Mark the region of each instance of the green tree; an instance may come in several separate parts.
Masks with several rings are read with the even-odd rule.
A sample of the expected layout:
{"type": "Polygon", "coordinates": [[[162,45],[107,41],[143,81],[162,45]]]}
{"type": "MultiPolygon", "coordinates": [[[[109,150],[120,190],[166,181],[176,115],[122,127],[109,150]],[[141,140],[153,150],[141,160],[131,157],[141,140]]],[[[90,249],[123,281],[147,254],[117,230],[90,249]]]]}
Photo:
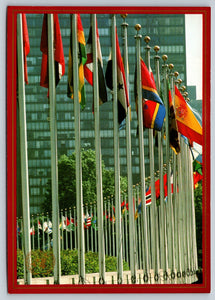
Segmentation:
{"type": "MultiPolygon", "coordinates": [[[[69,157],[65,155],[61,156],[58,162],[58,174],[59,196],[59,205],[60,209],[63,209],[76,206],[76,178],[75,153],[74,153],[69,157]]],[[[84,204],[88,204],[96,201],[96,166],[95,151],[91,150],[86,150],[81,152],[82,164],[82,177],[83,199],[84,204]]],[[[102,163],[102,168],[103,190],[103,197],[114,195],[114,171],[111,169],[106,169],[103,160],[102,163]]],[[[42,205],[43,211],[47,212],[51,212],[51,180],[49,180],[47,184],[45,196],[45,200],[42,205]]],[[[127,181],[126,177],[120,177],[121,190],[123,191],[127,189],[127,181]]]]}

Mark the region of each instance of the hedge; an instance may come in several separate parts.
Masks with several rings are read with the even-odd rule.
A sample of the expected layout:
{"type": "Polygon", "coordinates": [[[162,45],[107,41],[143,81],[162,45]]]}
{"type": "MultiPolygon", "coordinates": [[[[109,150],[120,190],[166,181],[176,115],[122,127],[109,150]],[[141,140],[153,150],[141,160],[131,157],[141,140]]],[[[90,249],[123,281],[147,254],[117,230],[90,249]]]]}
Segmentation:
{"type": "MultiPolygon", "coordinates": [[[[53,276],[53,269],[55,262],[52,250],[45,251],[37,250],[32,250],[31,255],[32,265],[31,269],[33,278],[45,277],[49,277],[53,276]]],[[[61,275],[73,275],[78,274],[78,250],[62,250],[61,253],[61,275]]],[[[86,252],[85,255],[85,270],[86,274],[91,273],[99,273],[99,264],[98,253],[92,252],[86,252]]],[[[24,262],[23,253],[21,250],[17,250],[17,279],[20,279],[24,277],[24,262]]],[[[105,260],[106,272],[117,272],[117,258],[113,257],[105,256],[105,260]]],[[[125,271],[129,270],[129,266],[127,262],[123,261],[123,270],[125,271]]],[[[26,263],[27,267],[29,267],[28,258],[27,256],[26,263]]]]}

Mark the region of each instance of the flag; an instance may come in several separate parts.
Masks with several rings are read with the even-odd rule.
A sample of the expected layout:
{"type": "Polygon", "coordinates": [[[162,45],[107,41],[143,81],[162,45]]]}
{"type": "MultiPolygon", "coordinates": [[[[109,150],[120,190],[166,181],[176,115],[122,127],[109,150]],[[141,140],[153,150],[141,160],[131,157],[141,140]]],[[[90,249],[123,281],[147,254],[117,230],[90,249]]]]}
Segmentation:
{"type": "MultiPolygon", "coordinates": [[[[127,87],[125,75],[124,67],[121,55],[118,38],[117,33],[117,28],[116,30],[116,50],[117,70],[117,89],[118,109],[118,121],[119,125],[121,124],[126,117],[129,105],[129,100],[127,87]]],[[[111,53],[108,62],[105,76],[106,82],[107,85],[109,89],[113,90],[113,86],[112,67],[112,51],[111,53]]]]}
{"type": "Polygon", "coordinates": [[[173,103],[170,89],[168,89],[169,107],[169,138],[170,146],[177,155],[180,151],[180,145],[179,141],[178,128],[176,120],[175,109],[173,103]]]}
{"type": "Polygon", "coordinates": [[[175,87],[175,100],[176,118],[179,132],[188,138],[191,143],[194,142],[198,143],[198,144],[202,145],[203,141],[202,136],[202,127],[198,121],[190,108],[176,86],[175,87]]]}
{"type": "MultiPolygon", "coordinates": [[[[97,21],[96,23],[96,39],[97,55],[98,69],[98,73],[99,99],[99,103],[100,105],[107,101],[107,93],[104,75],[103,70],[103,65],[101,49],[100,45],[98,29],[97,25],[97,21]]],[[[92,36],[92,20],[91,18],[91,23],[89,35],[88,40],[86,46],[87,60],[84,66],[84,74],[86,79],[89,83],[89,84],[93,86],[93,57],[92,36]]],[[[93,109],[94,111],[94,107],[93,105],[93,109]]]]}
{"type": "Polygon", "coordinates": [[[40,221],[38,219],[38,230],[42,230],[42,227],[40,221]]]}
{"type": "Polygon", "coordinates": [[[23,40],[23,44],[24,60],[24,79],[26,84],[28,84],[28,80],[27,65],[27,55],[28,55],[30,51],[30,47],[28,31],[27,25],[26,14],[22,14],[22,24],[23,40]]]}
{"type": "Polygon", "coordinates": [[[193,161],[193,170],[197,172],[202,175],[202,156],[200,153],[197,158],[193,161]]]}
{"type": "Polygon", "coordinates": [[[35,235],[35,231],[34,226],[30,228],[30,235],[35,235]]]}
{"type": "Polygon", "coordinates": [[[193,172],[193,177],[194,185],[194,189],[198,187],[198,182],[202,180],[203,179],[203,175],[197,172],[193,172]]]}
{"type": "MultiPolygon", "coordinates": [[[[84,66],[87,60],[86,50],[85,45],[86,45],[85,40],[85,38],[82,24],[80,14],[77,14],[77,31],[78,51],[78,60],[79,80],[79,89],[78,94],[79,98],[79,102],[83,110],[85,106],[85,101],[86,95],[85,97],[84,76],[84,66]]],[[[73,48],[72,43],[72,33],[73,35],[72,28],[72,21],[71,23],[70,46],[69,53],[69,58],[68,75],[67,96],[72,99],[73,99],[74,95],[73,78],[73,71],[72,50],[73,48]]]]}
{"type": "Polygon", "coordinates": [[[71,218],[70,223],[71,224],[67,225],[67,230],[71,230],[74,231],[75,229],[75,225],[76,227],[74,218],[71,218]]]}
{"type": "MultiPolygon", "coordinates": [[[[57,86],[62,76],[64,75],[65,71],[65,65],[63,47],[58,16],[57,14],[54,14],[54,50],[55,72],[55,85],[57,86]]],[[[41,75],[40,84],[42,87],[49,88],[49,82],[48,61],[48,31],[47,18],[47,14],[44,14],[42,30],[40,49],[42,53],[41,75]]]]}
{"type": "Polygon", "coordinates": [[[95,217],[93,217],[91,221],[92,227],[93,229],[98,230],[97,223],[96,225],[97,221],[95,217]]]}
{"type": "MultiPolygon", "coordinates": [[[[164,106],[162,101],[157,92],[153,74],[151,70],[149,71],[146,66],[142,59],[141,60],[141,81],[142,85],[143,119],[143,124],[145,128],[149,128],[161,131],[163,124],[166,112],[165,106],[164,106]]],[[[136,70],[135,72],[135,87],[136,111],[138,115],[137,90],[137,79],[136,70]]]]}
{"type": "Polygon", "coordinates": [[[163,105],[163,103],[160,97],[159,97],[153,77],[149,71],[142,58],[140,58],[141,64],[141,73],[142,91],[142,98],[146,99],[151,100],[160,104],[163,105]]]}

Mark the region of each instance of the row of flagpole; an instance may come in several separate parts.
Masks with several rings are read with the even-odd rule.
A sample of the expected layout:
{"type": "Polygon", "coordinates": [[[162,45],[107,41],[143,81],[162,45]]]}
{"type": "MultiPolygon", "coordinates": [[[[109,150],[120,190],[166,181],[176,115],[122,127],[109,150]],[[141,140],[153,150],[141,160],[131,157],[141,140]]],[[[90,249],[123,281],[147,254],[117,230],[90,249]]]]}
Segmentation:
{"type": "MultiPolygon", "coordinates": [[[[160,269],[164,270],[162,275],[167,277],[170,268],[173,283],[175,279],[175,270],[185,270],[185,264],[190,271],[191,254],[195,255],[195,268],[197,268],[197,259],[195,237],[191,238],[191,233],[195,228],[194,200],[192,188],[188,184],[192,179],[192,169],[189,148],[181,138],[181,153],[173,154],[173,176],[175,192],[172,197],[170,150],[169,135],[169,104],[167,92],[167,76],[171,77],[171,88],[172,98],[174,98],[174,83],[171,71],[167,74],[168,67],[166,63],[167,57],[163,56],[164,63],[163,68],[163,97],[167,113],[165,121],[166,146],[163,150],[163,132],[158,132],[158,144],[160,180],[160,209],[159,220],[156,203],[154,169],[154,146],[153,129],[148,129],[149,137],[151,204],[150,210],[146,210],[146,199],[144,149],[143,111],[140,41],[142,37],[139,33],[141,26],[136,24],[137,35],[135,34],[137,55],[136,70],[139,151],[140,161],[140,179],[141,221],[142,227],[137,236],[130,234],[135,231],[132,191],[131,140],[130,127],[129,106],[127,107],[126,126],[126,131],[128,174],[129,231],[129,249],[132,283],[136,283],[137,254],[136,250],[137,240],[141,252],[144,281],[148,282],[150,269],[154,270],[155,277],[158,278],[160,269]],[[166,159],[168,200],[166,205],[164,199],[163,167],[164,155],[166,159]],[[180,202],[184,211],[183,216],[179,208],[180,202]],[[182,174],[187,174],[188,177],[182,178],[182,174]],[[179,187],[179,192],[177,192],[177,183],[179,187]]],[[[54,269],[54,284],[60,284],[60,244],[59,221],[59,204],[58,193],[56,103],[54,53],[53,14],[47,14],[48,34],[49,91],[50,111],[51,153],[52,201],[53,241],[53,251],[56,263],[54,269]]],[[[71,51],[73,72],[75,135],[76,173],[77,237],[78,251],[79,283],[83,284],[85,280],[83,206],[80,130],[79,79],[79,64],[77,34],[77,15],[73,13],[71,17],[72,39],[72,47],[71,51]]],[[[117,276],[117,283],[123,283],[123,262],[122,231],[120,199],[119,129],[118,118],[118,103],[117,78],[122,70],[117,54],[116,16],[112,15],[112,71],[113,85],[112,89],[113,99],[114,145],[115,195],[117,276]]],[[[105,283],[105,239],[103,217],[103,203],[101,161],[101,150],[99,117],[99,95],[97,58],[96,15],[92,14],[93,83],[95,130],[96,171],[97,195],[98,242],[99,262],[99,283],[105,283]]],[[[23,56],[22,41],[22,22],[21,15],[18,15],[18,34],[17,38],[19,81],[20,140],[21,146],[22,185],[24,248],[24,257],[29,256],[31,250],[29,234],[24,234],[30,229],[29,214],[29,203],[26,129],[23,56]]],[[[125,79],[128,87],[127,23],[125,21],[126,15],[123,16],[125,79]]],[[[156,82],[158,94],[160,90],[159,57],[157,54],[155,58],[156,82]]],[[[146,65],[150,71],[150,48],[148,44],[150,39],[146,36],[146,65]]],[[[25,267],[25,284],[31,284],[31,272],[25,267]]],[[[119,75],[123,77],[123,72],[119,75]]]]}

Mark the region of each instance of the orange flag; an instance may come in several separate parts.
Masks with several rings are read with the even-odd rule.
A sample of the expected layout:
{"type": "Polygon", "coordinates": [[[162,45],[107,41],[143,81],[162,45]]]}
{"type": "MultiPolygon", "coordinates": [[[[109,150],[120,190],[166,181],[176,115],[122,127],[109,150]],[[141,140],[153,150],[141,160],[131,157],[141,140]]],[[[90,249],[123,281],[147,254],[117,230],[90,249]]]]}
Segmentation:
{"type": "Polygon", "coordinates": [[[175,85],[175,102],[176,118],[178,126],[178,130],[179,132],[190,140],[190,142],[195,142],[201,145],[202,145],[202,127],[196,118],[192,111],[179,91],[175,85]]]}

